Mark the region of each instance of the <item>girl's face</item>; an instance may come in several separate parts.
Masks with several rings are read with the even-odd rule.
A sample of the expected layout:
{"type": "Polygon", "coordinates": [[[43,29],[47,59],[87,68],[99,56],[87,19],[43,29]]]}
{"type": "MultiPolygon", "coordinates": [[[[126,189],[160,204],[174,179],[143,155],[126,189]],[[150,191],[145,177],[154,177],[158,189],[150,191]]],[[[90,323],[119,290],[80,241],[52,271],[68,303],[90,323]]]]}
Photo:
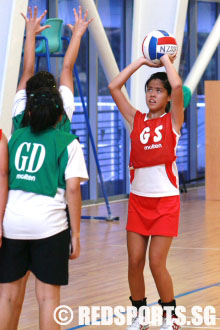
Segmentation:
{"type": "Polygon", "coordinates": [[[164,110],[164,113],[167,104],[170,99],[170,95],[168,95],[168,91],[164,88],[162,81],[159,79],[154,79],[150,81],[147,87],[146,94],[146,102],[148,107],[151,112],[154,112],[164,110]]]}

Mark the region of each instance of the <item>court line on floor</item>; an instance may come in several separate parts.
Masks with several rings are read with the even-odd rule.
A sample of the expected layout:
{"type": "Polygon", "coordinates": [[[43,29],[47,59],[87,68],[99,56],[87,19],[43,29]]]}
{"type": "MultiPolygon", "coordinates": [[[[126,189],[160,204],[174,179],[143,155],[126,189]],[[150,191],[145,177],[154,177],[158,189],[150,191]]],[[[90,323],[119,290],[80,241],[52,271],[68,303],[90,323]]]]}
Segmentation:
{"type": "MultiPolygon", "coordinates": [[[[201,291],[203,291],[213,287],[220,286],[220,282],[217,282],[217,283],[210,285],[199,288],[194,290],[188,291],[184,293],[176,295],[175,298],[179,298],[185,296],[201,291]]],[[[79,325],[75,327],[66,329],[67,330],[74,330],[90,326],[92,326],[92,324],[88,325],[79,325]]],[[[155,305],[159,303],[157,302],[155,302],[148,305],[149,307],[155,305]]],[[[203,327],[203,329],[212,329],[209,327],[203,327]]],[[[215,329],[220,329],[220,328],[212,328],[215,329]]],[[[101,321],[100,319],[96,321],[101,321]]],[[[197,326],[196,328],[198,328],[197,326]]],[[[200,328],[201,330],[201,327],[200,328]]]]}
{"type": "Polygon", "coordinates": [[[176,249],[191,250],[210,250],[219,251],[220,249],[220,248],[208,248],[202,247],[204,248],[200,248],[194,247],[196,248],[192,247],[177,247],[173,246],[173,248],[171,245],[171,249],[176,249]]]}

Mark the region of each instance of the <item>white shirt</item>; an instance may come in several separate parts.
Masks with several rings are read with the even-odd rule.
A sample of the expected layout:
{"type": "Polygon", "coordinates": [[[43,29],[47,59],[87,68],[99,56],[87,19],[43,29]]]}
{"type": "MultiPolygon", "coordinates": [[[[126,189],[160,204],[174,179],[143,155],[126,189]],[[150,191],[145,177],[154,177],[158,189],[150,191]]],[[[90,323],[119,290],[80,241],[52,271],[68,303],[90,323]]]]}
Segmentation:
{"type": "MultiPolygon", "coordinates": [[[[39,239],[49,237],[58,233],[68,228],[66,213],[65,209],[66,207],[65,190],[58,188],[55,197],[51,197],[18,190],[10,190],[4,218],[3,221],[3,236],[7,238],[16,239],[39,239]]],[[[88,180],[88,176],[82,149],[77,139],[72,142],[67,146],[68,154],[68,161],[65,173],[65,179],[67,180],[74,177],[79,177],[81,182],[88,180]]]]}
{"type": "MultiPolygon", "coordinates": [[[[72,120],[72,116],[75,109],[73,93],[72,92],[67,86],[62,85],[59,87],[59,91],[61,95],[63,101],[64,109],[70,121],[72,120]]],[[[25,89],[18,91],[15,96],[13,105],[12,110],[12,117],[14,117],[20,114],[25,110],[27,98],[26,91],[25,89]]]]}

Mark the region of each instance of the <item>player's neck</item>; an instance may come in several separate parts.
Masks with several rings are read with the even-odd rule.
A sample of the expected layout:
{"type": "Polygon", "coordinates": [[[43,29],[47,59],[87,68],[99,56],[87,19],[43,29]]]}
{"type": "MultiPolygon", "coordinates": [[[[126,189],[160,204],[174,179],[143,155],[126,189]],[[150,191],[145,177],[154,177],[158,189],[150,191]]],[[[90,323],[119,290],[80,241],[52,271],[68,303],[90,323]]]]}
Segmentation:
{"type": "Polygon", "coordinates": [[[163,109],[158,109],[160,110],[152,111],[150,109],[147,115],[147,116],[149,119],[158,118],[165,114],[165,110],[163,109]]]}

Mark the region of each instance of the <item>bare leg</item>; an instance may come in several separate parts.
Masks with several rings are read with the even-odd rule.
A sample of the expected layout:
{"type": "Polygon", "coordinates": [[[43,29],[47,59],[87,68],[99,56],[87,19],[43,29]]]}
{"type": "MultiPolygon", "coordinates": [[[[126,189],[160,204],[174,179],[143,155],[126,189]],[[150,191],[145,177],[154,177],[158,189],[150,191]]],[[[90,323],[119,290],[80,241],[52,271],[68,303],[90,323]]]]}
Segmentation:
{"type": "Polygon", "coordinates": [[[143,300],[145,296],[145,288],[144,277],[143,273],[145,264],[146,253],[148,242],[149,236],[143,236],[139,234],[132,232],[127,231],[127,236],[128,258],[129,263],[128,266],[128,277],[131,295],[133,300],[143,300]]]}
{"type": "Polygon", "coordinates": [[[174,298],[174,293],[172,280],[170,275],[166,267],[166,263],[167,257],[172,241],[173,237],[157,236],[152,236],[150,245],[149,250],[149,256],[150,268],[156,284],[159,295],[161,299],[164,303],[172,301],[174,298]]]}
{"type": "Polygon", "coordinates": [[[0,330],[16,330],[18,325],[20,315],[24,298],[26,283],[28,278],[29,272],[24,277],[16,281],[9,283],[4,283],[0,284],[0,312],[1,310],[0,317],[0,330]]]}
{"type": "Polygon", "coordinates": [[[54,320],[53,315],[55,308],[59,306],[60,304],[60,286],[44,283],[37,279],[36,280],[36,294],[39,305],[39,316],[40,330],[59,330],[61,326],[57,324],[54,320]]]}

